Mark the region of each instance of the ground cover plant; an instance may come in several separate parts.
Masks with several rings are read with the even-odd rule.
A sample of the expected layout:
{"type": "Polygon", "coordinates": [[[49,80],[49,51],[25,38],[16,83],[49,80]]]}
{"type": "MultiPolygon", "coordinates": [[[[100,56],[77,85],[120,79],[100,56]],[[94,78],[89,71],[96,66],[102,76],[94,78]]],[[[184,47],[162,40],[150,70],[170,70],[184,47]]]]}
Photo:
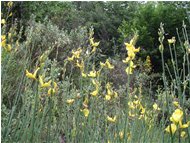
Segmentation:
{"type": "Polygon", "coordinates": [[[1,27],[1,142],[24,142],[95,143],[118,143],[122,142],[137,143],[155,143],[159,142],[166,143],[183,143],[190,142],[190,77],[189,10],[189,2],[152,2],[148,3],[138,2],[2,2],[1,27]],[[169,11],[174,14],[177,10],[177,16],[168,15],[168,19],[163,17],[164,11],[169,11]],[[148,14],[150,18],[148,22],[140,17],[148,14]]]}

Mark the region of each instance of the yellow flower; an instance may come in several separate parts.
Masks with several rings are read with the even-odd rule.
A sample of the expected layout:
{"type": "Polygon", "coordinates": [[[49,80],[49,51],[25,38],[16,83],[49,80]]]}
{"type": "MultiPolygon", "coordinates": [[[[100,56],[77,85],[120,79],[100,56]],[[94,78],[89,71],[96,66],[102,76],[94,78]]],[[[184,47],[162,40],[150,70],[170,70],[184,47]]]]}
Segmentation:
{"type": "Polygon", "coordinates": [[[93,79],[92,82],[96,89],[92,92],[90,94],[93,96],[97,96],[99,91],[99,82],[98,81],[93,79]]]}
{"type": "Polygon", "coordinates": [[[128,140],[131,140],[131,133],[129,133],[131,132],[127,133],[127,136],[128,140]]]}
{"type": "Polygon", "coordinates": [[[124,60],[123,59],[123,63],[127,63],[126,64],[132,59],[129,57],[128,57],[124,60]]]}
{"type": "Polygon", "coordinates": [[[131,111],[129,111],[128,115],[129,113],[129,117],[135,117],[135,114],[131,113],[131,111]]]}
{"type": "Polygon", "coordinates": [[[36,76],[37,72],[40,68],[39,67],[35,70],[34,74],[30,73],[27,69],[26,71],[26,75],[28,78],[35,79],[36,81],[36,76]]]}
{"type": "Polygon", "coordinates": [[[116,116],[112,117],[114,118],[107,116],[107,120],[110,122],[115,123],[116,121],[117,116],[116,118],[116,116]]]}
{"type": "Polygon", "coordinates": [[[100,62],[100,66],[103,67],[107,66],[106,65],[105,63],[100,62]]]}
{"type": "Polygon", "coordinates": [[[88,104],[89,102],[87,97],[85,97],[85,99],[83,103],[83,105],[86,109],[88,106],[88,104]]]}
{"type": "Polygon", "coordinates": [[[42,88],[50,87],[51,85],[51,79],[49,82],[45,82],[44,84],[42,77],[43,76],[39,76],[39,81],[42,88]]]}
{"type": "Polygon", "coordinates": [[[11,1],[7,3],[7,5],[9,8],[12,7],[13,3],[13,1],[12,3],[11,1]]]}
{"type": "Polygon", "coordinates": [[[55,87],[49,89],[48,91],[48,95],[52,95],[50,94],[54,95],[57,91],[58,87],[56,82],[53,82],[53,86],[55,87]]]}
{"type": "Polygon", "coordinates": [[[160,109],[156,103],[153,104],[153,109],[156,110],[158,110],[159,112],[160,109]]]}
{"type": "Polygon", "coordinates": [[[179,107],[180,107],[179,103],[177,101],[173,101],[174,106],[179,107]]]}
{"type": "Polygon", "coordinates": [[[9,15],[9,17],[12,16],[12,11],[9,15]]]}
{"type": "Polygon", "coordinates": [[[1,35],[1,39],[2,41],[6,40],[6,35],[1,35]]]}
{"type": "Polygon", "coordinates": [[[172,37],[172,39],[168,39],[168,43],[171,44],[175,43],[176,42],[175,37],[172,37]]]}
{"type": "Polygon", "coordinates": [[[91,96],[97,96],[98,94],[98,90],[97,89],[95,90],[89,94],[93,95],[91,96]]]}
{"type": "Polygon", "coordinates": [[[1,45],[4,49],[6,46],[6,36],[4,35],[2,36],[1,37],[1,45]]]}
{"type": "Polygon", "coordinates": [[[71,105],[72,104],[73,104],[75,100],[73,99],[68,99],[66,102],[71,105]]]}
{"type": "Polygon", "coordinates": [[[104,97],[106,98],[104,99],[109,101],[111,98],[112,97],[108,94],[104,97]]]}
{"type": "Polygon", "coordinates": [[[94,46],[91,52],[92,53],[94,53],[96,51],[96,47],[94,46]]]}
{"type": "Polygon", "coordinates": [[[176,109],[170,118],[171,121],[175,123],[177,123],[183,119],[183,111],[179,109],[176,109]]]}
{"type": "Polygon", "coordinates": [[[136,105],[139,105],[140,103],[140,101],[138,100],[136,100],[132,102],[136,105]]]}
{"type": "Polygon", "coordinates": [[[120,131],[119,134],[120,139],[123,139],[124,135],[124,132],[122,131],[120,131]]]}
{"type": "Polygon", "coordinates": [[[109,69],[113,69],[114,67],[114,66],[110,64],[109,60],[107,59],[105,63],[106,67],[109,69]]]}
{"type": "Polygon", "coordinates": [[[94,42],[94,38],[90,38],[90,43],[92,47],[97,47],[98,46],[100,42],[94,42]]]}
{"type": "MultiPolygon", "coordinates": [[[[111,88],[111,85],[109,81],[106,85],[106,88],[107,90],[111,88]]],[[[109,94],[111,94],[110,92],[109,94]]]]}
{"type": "Polygon", "coordinates": [[[76,66],[80,68],[81,71],[84,71],[84,61],[82,60],[80,64],[78,60],[77,61],[76,66]]]}
{"type": "Polygon", "coordinates": [[[129,64],[129,65],[126,69],[126,73],[128,74],[132,74],[133,69],[136,67],[133,62],[134,61],[130,61],[129,64]]]}
{"type": "Polygon", "coordinates": [[[126,47],[126,49],[128,52],[128,57],[130,57],[132,61],[135,57],[135,54],[140,51],[140,47],[136,49],[134,46],[135,45],[130,44],[132,43],[128,44],[130,43],[125,43],[126,47]]]}
{"type": "Polygon", "coordinates": [[[58,87],[56,82],[53,82],[54,88],[55,89],[59,88],[58,87]]]}
{"type": "Polygon", "coordinates": [[[143,107],[141,107],[141,114],[144,114],[145,112],[145,108],[143,107]]]}
{"type": "Polygon", "coordinates": [[[188,126],[188,123],[186,124],[182,124],[182,123],[183,122],[179,121],[179,127],[182,128],[188,128],[189,124],[188,126]]]}
{"type": "Polygon", "coordinates": [[[2,23],[3,25],[7,23],[6,22],[5,19],[2,19],[1,21],[1,25],[2,23]]]}
{"type": "Polygon", "coordinates": [[[114,91],[114,97],[117,98],[118,97],[118,93],[114,91]]]}
{"type": "Polygon", "coordinates": [[[168,126],[166,126],[168,127],[164,130],[169,133],[171,132],[173,135],[176,131],[177,130],[177,126],[174,124],[172,124],[168,126]]]}
{"type": "Polygon", "coordinates": [[[96,77],[96,71],[89,71],[91,72],[87,75],[90,77],[94,77],[92,78],[96,77]]]}
{"type": "Polygon", "coordinates": [[[86,118],[88,117],[90,112],[88,111],[90,110],[86,108],[82,110],[83,113],[86,118]]]}
{"type": "Polygon", "coordinates": [[[72,51],[73,56],[76,58],[80,58],[80,53],[81,55],[82,50],[83,49],[79,48],[75,51],[72,51]]]}
{"type": "Polygon", "coordinates": [[[82,77],[87,77],[87,75],[83,72],[81,73],[82,77]]]}
{"type": "Polygon", "coordinates": [[[73,61],[74,60],[74,56],[72,54],[72,57],[68,57],[68,59],[67,57],[68,61],[73,61]]]}
{"type": "Polygon", "coordinates": [[[131,109],[135,109],[135,107],[133,103],[134,102],[129,101],[128,104],[129,108],[131,109]]]}
{"type": "Polygon", "coordinates": [[[10,52],[12,48],[10,44],[7,44],[5,47],[5,49],[9,52],[10,52]]]}
{"type": "Polygon", "coordinates": [[[182,131],[180,136],[183,138],[187,137],[186,132],[184,131],[182,131]]]}
{"type": "Polygon", "coordinates": [[[48,90],[48,95],[55,94],[55,89],[51,88],[48,90]]]}

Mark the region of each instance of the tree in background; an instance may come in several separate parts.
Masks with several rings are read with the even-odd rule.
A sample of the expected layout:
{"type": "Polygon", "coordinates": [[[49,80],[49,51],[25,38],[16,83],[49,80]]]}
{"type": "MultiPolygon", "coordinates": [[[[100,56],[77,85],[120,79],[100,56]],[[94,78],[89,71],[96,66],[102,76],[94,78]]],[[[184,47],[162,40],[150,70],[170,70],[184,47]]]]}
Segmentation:
{"type": "MultiPolygon", "coordinates": [[[[140,56],[145,59],[146,55],[150,55],[155,72],[160,72],[160,55],[158,51],[158,35],[157,31],[159,26],[162,21],[166,30],[166,39],[170,38],[173,36],[177,37],[176,28],[180,28],[183,20],[188,25],[190,17],[189,16],[189,2],[146,2],[148,3],[140,2],[47,2],[43,2],[14,2],[14,8],[15,12],[12,18],[21,21],[22,25],[24,24],[26,26],[31,16],[34,15],[37,22],[44,22],[48,20],[59,27],[61,29],[63,29],[69,32],[74,29],[81,27],[84,27],[88,29],[93,26],[95,32],[94,36],[97,40],[101,41],[100,46],[103,54],[109,57],[114,56],[116,52],[118,55],[122,55],[124,47],[123,43],[127,41],[133,34],[135,30],[138,30],[140,36],[137,44],[142,46],[141,49],[140,56]]],[[[168,57],[167,50],[166,52],[165,52],[168,57]]]]}
{"type": "MultiPolygon", "coordinates": [[[[142,50],[141,51],[140,56],[144,58],[148,55],[150,55],[154,68],[155,72],[160,72],[161,70],[161,63],[158,48],[159,44],[158,39],[158,35],[157,31],[159,26],[161,22],[164,23],[164,26],[166,30],[166,36],[165,34],[166,39],[169,39],[174,36],[177,37],[176,28],[180,28],[182,26],[182,22],[185,21],[185,23],[189,23],[187,15],[186,7],[189,7],[187,3],[183,2],[150,2],[143,4],[139,5],[138,9],[135,13],[133,18],[129,21],[124,19],[122,23],[118,29],[120,36],[119,40],[121,43],[126,40],[125,39],[131,35],[132,35],[134,30],[138,30],[139,36],[138,44],[142,46],[142,50]]],[[[169,50],[166,49],[165,55],[166,59],[169,58],[169,50]]]]}

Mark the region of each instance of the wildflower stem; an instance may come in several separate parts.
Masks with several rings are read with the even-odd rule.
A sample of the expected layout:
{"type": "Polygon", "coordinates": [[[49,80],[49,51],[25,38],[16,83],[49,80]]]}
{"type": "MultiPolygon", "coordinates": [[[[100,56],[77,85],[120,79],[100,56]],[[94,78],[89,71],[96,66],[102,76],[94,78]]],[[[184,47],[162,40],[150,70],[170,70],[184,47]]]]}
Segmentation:
{"type": "Polygon", "coordinates": [[[35,119],[36,115],[38,100],[38,84],[36,81],[35,85],[36,85],[34,89],[35,93],[35,101],[33,111],[33,115],[31,123],[31,131],[30,136],[31,134],[30,141],[33,142],[34,130],[34,129],[35,124],[34,126],[35,122],[36,117],[35,119]]]}

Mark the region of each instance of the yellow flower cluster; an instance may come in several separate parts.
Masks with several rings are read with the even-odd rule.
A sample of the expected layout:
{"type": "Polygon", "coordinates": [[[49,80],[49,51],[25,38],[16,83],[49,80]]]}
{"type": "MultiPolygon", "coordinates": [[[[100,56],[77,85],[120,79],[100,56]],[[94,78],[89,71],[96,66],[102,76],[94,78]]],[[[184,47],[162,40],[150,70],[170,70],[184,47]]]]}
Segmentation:
{"type": "Polygon", "coordinates": [[[89,72],[88,77],[95,78],[97,75],[98,74],[96,70],[93,68],[93,70],[89,72]]]}
{"type": "Polygon", "coordinates": [[[67,58],[69,62],[70,61],[74,61],[75,59],[79,59],[80,57],[80,55],[82,51],[81,47],[80,49],[79,47],[76,51],[72,50],[72,56],[67,58]]]}
{"type": "Polygon", "coordinates": [[[53,95],[57,92],[58,88],[57,83],[55,82],[53,82],[53,88],[49,88],[48,93],[48,95],[53,95]]]}
{"type": "Polygon", "coordinates": [[[175,37],[170,38],[172,39],[168,39],[168,43],[171,44],[175,44],[176,40],[175,37]]]}
{"type": "Polygon", "coordinates": [[[90,40],[89,38],[90,44],[93,48],[91,52],[92,53],[96,52],[96,48],[98,47],[100,42],[94,42],[94,38],[90,38],[90,40]]]}
{"type": "Polygon", "coordinates": [[[87,118],[88,117],[90,112],[88,108],[84,108],[84,109],[80,111],[83,112],[84,116],[87,118]]]}
{"type": "Polygon", "coordinates": [[[131,43],[125,43],[126,48],[127,52],[127,56],[128,55],[126,59],[122,61],[124,62],[123,63],[129,64],[128,65],[128,67],[126,69],[126,73],[128,74],[132,74],[133,70],[136,66],[134,65],[133,60],[135,59],[136,53],[140,51],[140,47],[136,49],[135,46],[135,45],[138,35],[135,35],[131,41],[129,42],[131,43]]]}
{"type": "Polygon", "coordinates": [[[73,99],[67,99],[67,101],[66,101],[69,105],[73,104],[75,100],[73,99]]]}
{"type": "Polygon", "coordinates": [[[154,103],[153,105],[153,109],[156,111],[160,111],[161,110],[157,104],[158,103],[154,103]]]}
{"type": "Polygon", "coordinates": [[[100,66],[103,68],[104,67],[110,69],[114,69],[114,66],[110,64],[109,59],[107,59],[105,63],[100,62],[100,66]]]}
{"type": "MultiPolygon", "coordinates": [[[[52,83],[52,82],[50,79],[48,82],[44,82],[43,79],[44,78],[40,75],[39,74],[39,79],[40,87],[42,88],[46,88],[50,87],[48,90],[48,95],[52,95],[55,94],[58,89],[57,83],[55,82],[53,82],[53,88],[51,87],[52,83]]],[[[39,67],[33,72],[35,73],[30,73],[26,68],[26,76],[31,79],[36,80],[37,80],[37,72],[41,69],[39,67]]]]}
{"type": "MultiPolygon", "coordinates": [[[[121,131],[120,130],[118,134],[116,133],[115,132],[115,137],[116,139],[118,135],[121,141],[122,139],[123,141],[124,135],[124,131],[122,130],[121,131]]],[[[126,135],[128,142],[131,138],[131,133],[129,132],[127,133],[126,134],[126,135]]]]}
{"type": "Polygon", "coordinates": [[[92,96],[97,96],[99,92],[99,88],[100,84],[98,81],[93,79],[92,82],[95,87],[95,90],[90,93],[92,96]]]}
{"type": "Polygon", "coordinates": [[[51,80],[47,82],[44,82],[42,76],[39,76],[39,81],[42,88],[50,87],[51,85],[51,80]]]}
{"type": "Polygon", "coordinates": [[[128,112],[129,117],[133,117],[131,118],[136,117],[138,117],[138,119],[143,119],[141,118],[145,117],[145,111],[146,111],[142,104],[141,103],[140,98],[139,100],[137,96],[134,97],[136,98],[132,101],[129,101],[128,104],[129,110],[129,114],[128,112]]]}
{"type": "Polygon", "coordinates": [[[188,127],[190,123],[190,122],[188,122],[185,124],[182,123],[183,118],[183,114],[184,114],[182,110],[178,108],[178,109],[175,110],[170,118],[171,123],[172,122],[169,126],[168,124],[167,128],[164,130],[169,133],[176,134],[174,133],[178,130],[180,130],[181,136],[182,137],[186,137],[186,132],[184,131],[182,131],[182,129],[187,128],[188,128],[188,127]]]}
{"type": "MultiPolygon", "coordinates": [[[[11,44],[7,44],[6,40],[7,42],[7,38],[6,35],[1,35],[1,45],[6,51],[10,52],[12,48],[11,44]]],[[[9,36],[9,38],[10,38],[10,37],[9,36]]]]}
{"type": "Polygon", "coordinates": [[[112,123],[115,123],[117,118],[116,116],[113,117],[107,116],[107,120],[112,123]]]}
{"type": "Polygon", "coordinates": [[[30,73],[27,69],[26,72],[26,76],[29,78],[36,80],[36,76],[38,71],[40,68],[39,67],[33,72],[35,73],[30,73]]]}
{"type": "Polygon", "coordinates": [[[79,68],[81,72],[82,77],[87,77],[87,76],[84,71],[84,67],[85,69],[83,58],[80,63],[77,59],[77,61],[76,66],[79,67],[79,68]]]}
{"type": "Polygon", "coordinates": [[[115,91],[113,91],[111,86],[109,82],[106,84],[107,95],[106,93],[105,97],[105,100],[112,100],[110,99],[114,97],[117,98],[118,97],[118,93],[115,91]]]}
{"type": "Polygon", "coordinates": [[[7,23],[5,19],[8,19],[8,17],[12,16],[12,13],[10,9],[13,5],[13,2],[8,2],[7,4],[8,10],[9,8],[7,15],[6,13],[6,17],[1,19],[1,23],[3,27],[2,27],[1,31],[2,29],[2,34],[3,32],[4,34],[1,35],[1,47],[2,47],[8,52],[10,52],[12,50],[12,46],[11,42],[13,38],[12,39],[12,35],[10,31],[14,30],[12,28],[12,26],[10,29],[8,33],[6,35],[3,31],[4,31],[5,28],[6,30],[6,23],[7,23]]]}

